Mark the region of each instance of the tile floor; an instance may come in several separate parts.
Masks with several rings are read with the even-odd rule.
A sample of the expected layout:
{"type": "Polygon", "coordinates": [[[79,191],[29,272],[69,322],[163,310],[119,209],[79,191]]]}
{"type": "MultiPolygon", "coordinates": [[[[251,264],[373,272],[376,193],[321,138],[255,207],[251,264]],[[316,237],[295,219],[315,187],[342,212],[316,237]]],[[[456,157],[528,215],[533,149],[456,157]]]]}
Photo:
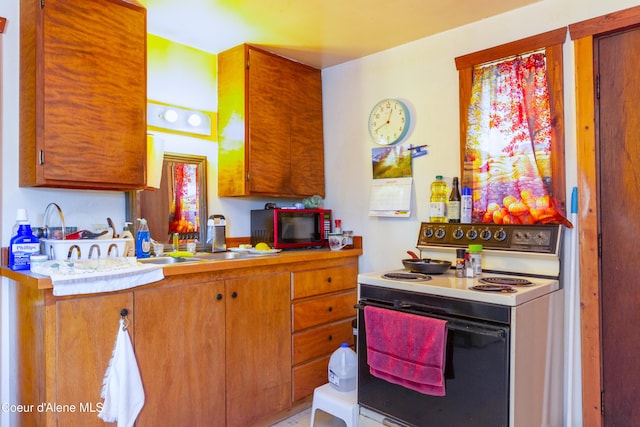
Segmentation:
{"type": "MultiPolygon", "coordinates": [[[[311,408],[309,408],[295,415],[272,426],[273,427],[282,427],[303,426],[308,427],[310,426],[311,408]]],[[[319,409],[316,413],[313,427],[343,427],[347,425],[342,420],[331,415],[319,409]]]]}

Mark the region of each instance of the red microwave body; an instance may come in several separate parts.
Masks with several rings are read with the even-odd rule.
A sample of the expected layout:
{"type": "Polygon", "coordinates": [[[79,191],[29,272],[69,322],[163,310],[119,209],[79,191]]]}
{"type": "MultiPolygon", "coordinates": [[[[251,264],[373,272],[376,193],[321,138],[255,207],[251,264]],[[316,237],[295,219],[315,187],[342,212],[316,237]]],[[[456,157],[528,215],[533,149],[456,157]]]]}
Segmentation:
{"type": "Polygon", "coordinates": [[[328,246],[328,235],[331,231],[331,210],[319,209],[291,209],[273,208],[275,209],[251,210],[251,244],[255,246],[259,242],[268,243],[273,249],[282,249],[316,247],[328,246]]]}

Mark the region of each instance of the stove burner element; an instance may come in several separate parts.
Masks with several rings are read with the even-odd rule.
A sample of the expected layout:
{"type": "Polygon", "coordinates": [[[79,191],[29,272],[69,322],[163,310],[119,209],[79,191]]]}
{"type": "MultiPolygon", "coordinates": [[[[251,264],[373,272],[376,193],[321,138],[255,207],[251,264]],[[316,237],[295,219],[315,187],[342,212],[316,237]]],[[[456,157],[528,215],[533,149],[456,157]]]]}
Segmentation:
{"type": "Polygon", "coordinates": [[[486,284],[488,285],[476,285],[471,287],[470,289],[486,292],[495,292],[512,293],[517,292],[517,290],[508,285],[486,284]]]}
{"type": "Polygon", "coordinates": [[[382,278],[393,280],[416,281],[426,281],[431,280],[431,277],[427,275],[419,273],[413,273],[393,272],[382,274],[382,278]]]}
{"type": "Polygon", "coordinates": [[[479,279],[479,282],[487,284],[505,285],[516,286],[531,286],[534,284],[528,280],[524,279],[508,277],[488,277],[479,279]]]}

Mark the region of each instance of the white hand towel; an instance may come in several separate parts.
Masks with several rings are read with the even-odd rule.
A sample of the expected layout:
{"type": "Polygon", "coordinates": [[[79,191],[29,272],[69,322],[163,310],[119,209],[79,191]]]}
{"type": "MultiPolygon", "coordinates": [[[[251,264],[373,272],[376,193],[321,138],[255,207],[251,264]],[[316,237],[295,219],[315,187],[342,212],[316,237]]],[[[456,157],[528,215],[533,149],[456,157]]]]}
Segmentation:
{"type": "Polygon", "coordinates": [[[125,322],[121,318],[113,354],[105,374],[101,396],[104,400],[102,409],[98,416],[106,422],[117,422],[117,427],[132,427],[144,403],[145,397],[139,370],[129,335],[127,330],[123,328],[125,322]]]}

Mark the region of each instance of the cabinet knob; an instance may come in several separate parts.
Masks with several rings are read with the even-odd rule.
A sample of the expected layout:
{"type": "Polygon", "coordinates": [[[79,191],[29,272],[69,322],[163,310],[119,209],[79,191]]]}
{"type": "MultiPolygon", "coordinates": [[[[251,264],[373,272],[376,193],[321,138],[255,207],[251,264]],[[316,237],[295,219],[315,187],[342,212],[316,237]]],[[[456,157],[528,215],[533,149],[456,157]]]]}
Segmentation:
{"type": "Polygon", "coordinates": [[[220,293],[219,292],[216,296],[217,301],[218,300],[221,300],[223,297],[224,296],[220,293]]]}
{"type": "Polygon", "coordinates": [[[327,280],[328,283],[331,283],[332,282],[332,278],[330,277],[328,277],[327,280]]]}
{"type": "Polygon", "coordinates": [[[328,309],[329,312],[332,312],[333,308],[332,306],[329,306],[328,309]]]}
{"type": "Polygon", "coordinates": [[[331,341],[333,337],[331,336],[333,335],[329,335],[328,337],[328,341],[331,341]]]}
{"type": "Polygon", "coordinates": [[[237,298],[238,294],[235,290],[234,293],[233,291],[231,295],[232,297],[233,298],[237,298]]]}

